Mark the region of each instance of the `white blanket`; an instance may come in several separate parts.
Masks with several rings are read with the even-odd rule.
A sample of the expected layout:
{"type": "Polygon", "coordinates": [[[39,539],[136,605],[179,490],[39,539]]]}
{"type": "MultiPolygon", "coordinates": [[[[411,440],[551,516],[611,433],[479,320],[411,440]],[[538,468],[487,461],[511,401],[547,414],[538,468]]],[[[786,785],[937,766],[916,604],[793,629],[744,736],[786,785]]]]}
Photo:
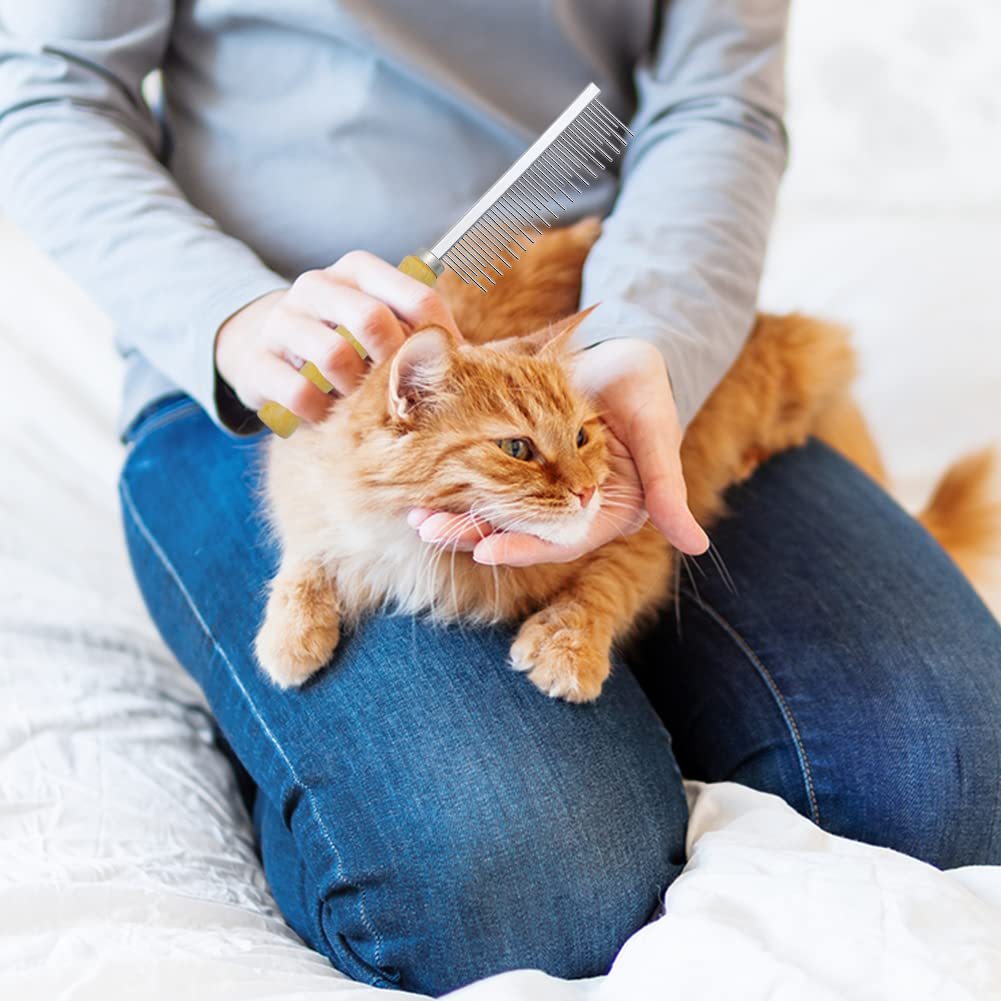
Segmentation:
{"type": "MultiPolygon", "coordinates": [[[[0,997],[20,1001],[210,998],[214,1000],[392,997],[344,979],[286,928],[267,889],[227,764],[213,747],[201,696],[162,646],[140,604],[119,533],[114,484],[121,453],[112,433],[119,372],[105,318],[16,234],[0,225],[0,662],[0,997]]],[[[861,395],[908,502],[916,503],[949,457],[998,437],[1001,390],[1001,245],[1001,147],[986,123],[1001,116],[1000,89],[979,82],[995,76],[1001,10],[994,5],[869,4],[850,0],[834,8],[806,4],[798,9],[792,57],[794,158],[764,288],[764,305],[826,313],[856,326],[865,366],[861,395]]],[[[457,992],[464,1001],[683,998],[720,999],[970,999],[1001,998],[1001,866],[943,872],[891,852],[828,836],[772,797],[726,784],[689,787],[693,805],[687,869],[666,893],[666,915],[631,938],[608,977],[568,984],[529,970],[504,974],[457,992]]]]}

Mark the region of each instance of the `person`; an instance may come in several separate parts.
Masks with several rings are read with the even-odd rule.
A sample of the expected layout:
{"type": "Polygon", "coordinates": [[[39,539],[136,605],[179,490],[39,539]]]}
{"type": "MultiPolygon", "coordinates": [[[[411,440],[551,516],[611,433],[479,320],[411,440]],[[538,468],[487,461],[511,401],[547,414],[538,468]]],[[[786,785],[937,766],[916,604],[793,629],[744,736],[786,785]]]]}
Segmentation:
{"type": "MultiPolygon", "coordinates": [[[[546,699],[506,665],[509,628],[437,628],[390,613],[371,617],[346,638],[333,664],[302,690],[275,690],[255,667],[251,645],[276,557],[256,502],[262,429],[254,411],[269,398],[316,422],[332,403],[295,370],[310,358],[342,394],[364,374],[363,362],[331,328],[343,322],[379,362],[417,325],[455,323],[442,299],[392,265],[445,231],[591,79],[635,135],[620,165],[586,190],[567,219],[598,212],[607,222],[585,265],[582,305],[601,302],[575,335],[596,364],[592,384],[638,467],[647,515],[683,553],[700,554],[708,540],[687,509],[677,449],[685,426],[737,354],[750,328],[775,197],[788,152],[782,120],[785,0],[688,0],[579,4],[304,0],[291,6],[240,0],[0,2],[0,194],[6,211],[95,296],[114,319],[127,370],[120,430],[129,447],[120,482],[125,531],[138,583],[163,638],[204,689],[225,744],[244,774],[266,875],[289,925],[349,977],[371,984],[440,993],[505,969],[530,966],[573,979],[604,973],[627,938],[656,914],[664,891],[684,866],[687,804],[681,777],[739,782],[774,793],[829,831],[904,851],[940,866],[1001,862],[1001,646],[998,625],[936,543],[863,474],[817,441],[772,459],[730,497],[731,516],[713,531],[736,587],[707,569],[665,614],[590,706],[546,699]],[[159,69],[163,91],[149,98],[143,82],[159,69]]],[[[487,563],[569,558],[536,540],[494,533],[479,556],[487,563]]],[[[414,518],[431,545],[442,520],[414,518]]]]}

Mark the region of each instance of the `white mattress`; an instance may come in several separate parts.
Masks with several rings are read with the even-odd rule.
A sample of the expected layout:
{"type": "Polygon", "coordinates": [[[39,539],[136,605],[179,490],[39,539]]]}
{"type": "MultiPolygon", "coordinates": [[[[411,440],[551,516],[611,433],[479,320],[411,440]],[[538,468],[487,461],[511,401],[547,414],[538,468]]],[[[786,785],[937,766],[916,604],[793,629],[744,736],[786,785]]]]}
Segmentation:
{"type": "MultiPolygon", "coordinates": [[[[0,997],[28,1001],[149,998],[276,999],[393,996],[343,979],[282,924],[254,856],[251,831],[225,761],[213,750],[200,695],[163,648],[138,600],[119,533],[114,486],[120,455],[112,426],[119,374],[106,319],[16,234],[0,225],[0,469],[0,997]]],[[[825,312],[855,325],[865,364],[861,395],[908,502],[919,500],[939,470],[957,451],[998,438],[1001,394],[1001,146],[1001,72],[992,40],[1001,36],[1001,10],[985,3],[943,6],[892,1],[875,7],[851,0],[832,9],[799,8],[792,61],[794,154],[763,293],[765,306],[825,312]]],[[[633,936],[607,977],[567,984],[529,970],[507,973],[458,992],[464,999],[636,999],[669,996],[717,999],[982,999],[1001,996],[1001,868],[971,868],[944,873],[897,854],[827,836],[774,798],[723,783],[689,788],[693,804],[688,866],[666,895],[666,916],[633,936]]]]}

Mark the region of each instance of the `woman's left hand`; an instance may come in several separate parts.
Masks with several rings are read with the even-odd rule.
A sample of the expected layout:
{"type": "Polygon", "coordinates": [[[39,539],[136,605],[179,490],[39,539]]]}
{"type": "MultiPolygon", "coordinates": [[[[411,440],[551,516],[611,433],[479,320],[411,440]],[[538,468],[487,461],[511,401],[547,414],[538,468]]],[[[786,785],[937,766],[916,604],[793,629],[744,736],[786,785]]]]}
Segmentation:
{"type": "Polygon", "coordinates": [[[706,551],[710,541],[689,510],[680,459],[681,431],[664,360],[655,347],[642,340],[625,338],[606,341],[574,356],[574,383],[598,404],[609,433],[610,475],[601,488],[603,504],[585,539],[572,546],[559,545],[525,534],[497,531],[485,521],[470,525],[469,516],[413,508],[407,519],[425,541],[471,552],[478,563],[523,566],[539,563],[569,562],[619,536],[635,532],[649,519],[679,551],[695,555],[706,551]]]}

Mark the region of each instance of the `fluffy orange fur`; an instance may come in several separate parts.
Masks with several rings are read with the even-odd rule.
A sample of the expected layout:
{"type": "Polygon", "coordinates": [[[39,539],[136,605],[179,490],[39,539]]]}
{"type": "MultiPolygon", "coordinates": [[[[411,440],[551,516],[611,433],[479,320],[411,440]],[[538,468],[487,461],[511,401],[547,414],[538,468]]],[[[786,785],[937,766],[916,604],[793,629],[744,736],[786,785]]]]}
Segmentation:
{"type": "MultiPolygon", "coordinates": [[[[358,389],[336,404],[323,424],[301,429],[293,439],[269,443],[266,490],[272,524],[281,543],[282,559],[255,647],[260,664],[279,686],[299,685],[332,658],[343,625],[381,606],[446,621],[522,623],[511,648],[511,662],[545,693],[574,701],[594,700],[608,674],[611,647],[668,598],[675,554],[651,524],[571,563],[516,568],[482,566],[467,553],[426,545],[406,523],[405,512],[412,507],[478,513],[497,526],[569,542],[583,534],[597,509],[608,468],[604,433],[593,407],[570,386],[566,343],[576,323],[582,264],[601,226],[589,219],[543,237],[526,261],[502,278],[488,298],[447,274],[439,284],[466,339],[460,344],[438,327],[414,332],[394,358],[372,368],[358,389]],[[497,447],[499,439],[530,438],[539,460],[523,461],[497,447]]],[[[819,434],[879,479],[883,474],[877,450],[848,392],[856,362],[845,330],[801,316],[761,316],[740,357],[688,427],[681,454],[693,512],[706,527],[723,513],[725,491],[769,456],[819,434]]],[[[958,470],[938,509],[958,510],[979,472],[958,470]]],[[[987,531],[984,521],[961,537],[966,548],[975,550],[987,531]]]]}

